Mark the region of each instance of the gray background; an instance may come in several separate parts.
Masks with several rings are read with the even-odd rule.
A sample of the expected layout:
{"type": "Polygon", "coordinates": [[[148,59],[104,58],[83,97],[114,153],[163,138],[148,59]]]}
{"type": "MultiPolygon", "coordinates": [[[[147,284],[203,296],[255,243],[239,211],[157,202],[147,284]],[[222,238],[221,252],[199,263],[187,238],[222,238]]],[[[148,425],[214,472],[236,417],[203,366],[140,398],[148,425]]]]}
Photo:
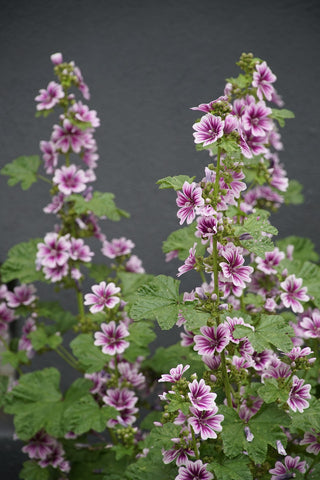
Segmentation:
{"type": "MultiPolygon", "coordinates": [[[[97,110],[102,123],[96,134],[100,157],[95,189],[115,193],[118,205],[131,212],[131,218],[118,223],[101,224],[108,238],[124,236],[132,239],[136,245],[135,253],[142,258],[146,269],[149,273],[175,275],[179,263],[165,263],[161,248],[162,242],[178,226],[174,192],[159,191],[155,183],[159,178],[182,173],[201,178],[208,159],[206,153],[195,153],[191,127],[198,115],[188,108],[211,100],[222,94],[226,77],[237,75],[239,71],[235,64],[242,51],[249,51],[266,60],[278,79],[275,87],[285,100],[285,106],[295,112],[296,118],[287,122],[282,137],[285,148],[280,157],[290,178],[296,178],[304,185],[305,205],[296,207],[284,207],[272,218],[282,237],[292,234],[310,237],[319,249],[319,160],[318,156],[319,104],[319,30],[320,10],[317,0],[292,1],[280,0],[259,1],[175,0],[109,0],[2,1],[0,16],[1,73],[0,78],[0,166],[21,155],[39,154],[39,141],[50,138],[53,118],[36,119],[34,98],[53,78],[50,54],[61,50],[66,61],[73,60],[80,67],[91,92],[90,107],[97,110]]],[[[5,177],[0,176],[0,261],[4,260],[11,245],[43,235],[52,229],[54,217],[42,213],[42,208],[48,203],[49,197],[46,184],[38,183],[25,193],[18,187],[8,188],[5,177]]],[[[13,460],[7,478],[15,478],[13,460]]],[[[187,277],[184,288],[191,289],[193,284],[187,277]]],[[[159,341],[167,342],[167,337],[161,337],[159,341]]]]}

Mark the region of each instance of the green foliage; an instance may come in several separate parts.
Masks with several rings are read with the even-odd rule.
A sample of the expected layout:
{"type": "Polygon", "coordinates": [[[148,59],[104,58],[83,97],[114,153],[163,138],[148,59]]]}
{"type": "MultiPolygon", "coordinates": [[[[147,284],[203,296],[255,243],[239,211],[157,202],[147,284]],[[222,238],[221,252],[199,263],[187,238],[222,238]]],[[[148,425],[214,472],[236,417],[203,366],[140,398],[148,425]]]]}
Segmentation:
{"type": "Polygon", "coordinates": [[[8,185],[13,186],[21,182],[21,186],[22,190],[26,190],[30,188],[32,184],[37,181],[37,172],[40,165],[40,160],[39,156],[22,156],[7,164],[0,170],[0,173],[3,175],[9,176],[8,185]]]}
{"type": "Polygon", "coordinates": [[[301,430],[305,432],[310,431],[313,429],[318,432],[320,431],[320,400],[312,397],[309,403],[309,407],[302,412],[303,413],[297,412],[291,412],[292,424],[291,426],[295,432],[301,430]]]}
{"type": "Polygon", "coordinates": [[[159,275],[150,282],[139,288],[136,295],[136,300],[134,300],[130,307],[129,312],[132,318],[138,321],[144,319],[156,319],[162,329],[167,330],[174,326],[178,318],[179,306],[179,281],[163,275],[159,275]]]}
{"type": "MultiPolygon", "coordinates": [[[[177,250],[178,252],[178,258],[183,261],[189,256],[189,251],[197,240],[195,236],[196,225],[194,223],[190,225],[177,230],[171,233],[167,239],[163,243],[162,249],[164,253],[168,253],[177,250]]],[[[198,241],[197,248],[197,254],[199,255],[203,254],[205,250],[203,246],[198,241]]]]}
{"type": "Polygon", "coordinates": [[[234,330],[233,334],[234,338],[241,338],[246,336],[251,343],[254,349],[258,352],[275,347],[284,352],[287,352],[291,350],[293,345],[290,336],[294,336],[293,330],[280,315],[271,315],[263,314],[255,328],[254,332],[251,328],[241,325],[237,325],[234,330]]]}
{"type": "Polygon", "coordinates": [[[55,334],[47,334],[45,326],[38,326],[36,330],[29,333],[28,337],[30,338],[33,348],[37,351],[42,349],[46,347],[54,350],[62,343],[62,339],[61,335],[55,334]]]}
{"type": "Polygon", "coordinates": [[[248,457],[240,456],[232,459],[224,458],[218,459],[212,462],[208,465],[207,470],[213,472],[217,480],[252,480],[252,474],[249,467],[250,463],[248,457]]]}
{"type": "Polygon", "coordinates": [[[94,280],[99,283],[106,280],[109,276],[112,271],[111,268],[110,268],[103,264],[93,264],[89,263],[91,264],[86,264],[86,268],[88,269],[88,273],[90,277],[94,280]]]}
{"type": "Polygon", "coordinates": [[[170,176],[160,179],[155,183],[159,185],[159,189],[167,189],[171,188],[175,190],[175,191],[180,190],[182,189],[184,182],[187,182],[191,184],[195,178],[195,175],[194,177],[190,177],[186,175],[180,175],[176,176],[170,176]]]}
{"type": "Polygon", "coordinates": [[[236,235],[239,236],[246,234],[251,236],[253,238],[249,239],[241,240],[241,245],[249,251],[263,257],[265,252],[274,250],[274,246],[270,238],[263,235],[266,233],[274,235],[279,234],[276,228],[270,224],[268,218],[270,214],[266,211],[257,209],[255,213],[248,216],[244,221],[242,225],[236,225],[234,228],[236,235]]]}
{"type": "Polygon", "coordinates": [[[5,375],[0,375],[0,407],[2,407],[4,403],[4,396],[8,389],[9,377],[5,375]]]}
{"type": "Polygon", "coordinates": [[[276,448],[276,441],[280,439],[284,446],[287,441],[287,437],[281,429],[280,425],[285,427],[290,425],[290,419],[286,413],[281,410],[272,404],[267,406],[262,406],[258,413],[251,418],[248,423],[251,433],[255,436],[251,442],[247,441],[244,430],[245,425],[236,412],[232,408],[224,406],[219,406],[219,413],[224,414],[224,420],[222,424],[223,428],[221,434],[223,441],[223,449],[225,454],[230,458],[238,457],[243,451],[247,451],[250,458],[256,463],[263,463],[267,455],[268,445],[276,448]]]}
{"type": "Polygon", "coordinates": [[[271,117],[278,121],[279,125],[282,127],[286,126],[285,125],[285,119],[295,118],[295,116],[293,112],[287,109],[279,109],[273,108],[272,111],[271,117]]]}
{"type": "Polygon", "coordinates": [[[22,350],[16,352],[8,350],[5,351],[0,353],[1,358],[4,365],[9,364],[15,368],[15,369],[19,367],[20,365],[29,363],[29,360],[27,356],[26,351],[22,350]]]}
{"type": "Polygon", "coordinates": [[[124,354],[124,358],[131,362],[135,362],[137,357],[142,356],[147,357],[150,353],[148,345],[156,338],[156,334],[153,330],[153,325],[149,322],[143,321],[145,322],[133,323],[129,327],[130,336],[126,339],[130,342],[130,346],[125,350],[124,354]]]}
{"type": "Polygon", "coordinates": [[[266,378],[263,385],[258,389],[258,393],[261,398],[267,403],[272,403],[278,400],[282,402],[287,402],[289,395],[289,391],[285,389],[281,389],[276,379],[274,378],[266,378]]]}
{"type": "Polygon", "coordinates": [[[49,480],[50,478],[50,472],[48,468],[43,468],[35,461],[30,461],[32,460],[24,462],[23,467],[19,474],[19,478],[23,479],[24,480],[49,480]]]}
{"type": "Polygon", "coordinates": [[[41,302],[37,305],[37,309],[38,317],[50,320],[54,322],[54,324],[46,327],[48,332],[57,332],[64,333],[69,330],[77,324],[77,318],[69,312],[63,309],[58,302],[52,301],[54,302],[41,302]]]}
{"type": "Polygon", "coordinates": [[[109,355],[103,354],[101,348],[94,345],[94,340],[92,334],[81,334],[71,341],[70,346],[74,355],[78,360],[81,367],[85,372],[90,373],[94,372],[99,371],[103,368],[110,358],[109,355]]]}
{"type": "Polygon", "coordinates": [[[127,272],[119,272],[118,276],[121,282],[121,291],[126,301],[130,302],[134,297],[135,294],[139,287],[152,280],[155,277],[152,275],[141,273],[142,274],[137,273],[127,272]]]}
{"type": "Polygon", "coordinates": [[[293,258],[296,260],[305,261],[318,262],[319,256],[315,249],[314,243],[308,238],[301,237],[297,236],[289,236],[285,238],[277,241],[276,244],[284,253],[289,244],[294,246],[293,254],[293,258]]]}
{"type": "Polygon", "coordinates": [[[15,415],[14,421],[16,432],[19,438],[23,440],[27,440],[44,427],[49,434],[51,433],[51,419],[55,419],[57,404],[58,408],[62,396],[59,388],[60,374],[58,370],[54,368],[48,368],[21,375],[18,384],[6,395],[5,406],[5,412],[15,415]]]}
{"type": "Polygon", "coordinates": [[[86,201],[82,195],[72,194],[67,199],[75,203],[73,208],[78,215],[85,214],[91,212],[98,217],[106,216],[110,220],[115,221],[119,221],[123,217],[129,218],[129,214],[127,212],[116,207],[114,200],[114,194],[110,193],[103,193],[95,191],[92,197],[89,201],[86,201]]]}
{"type": "Polygon", "coordinates": [[[303,188],[302,184],[298,181],[290,178],[288,187],[286,191],[283,196],[284,196],[284,201],[286,205],[292,204],[293,205],[299,205],[303,203],[304,201],[304,197],[302,193],[303,188]]]}
{"type": "Polygon", "coordinates": [[[7,283],[13,280],[19,279],[21,283],[31,283],[37,281],[45,281],[42,271],[37,271],[35,265],[37,249],[37,244],[42,241],[41,237],[40,238],[32,239],[27,242],[20,243],[11,248],[8,253],[8,257],[0,268],[2,282],[7,283]]]}
{"type": "Polygon", "coordinates": [[[211,318],[211,315],[205,312],[199,311],[197,308],[197,302],[187,303],[181,306],[180,311],[181,315],[185,318],[186,322],[186,328],[189,330],[193,330],[199,328],[204,325],[207,325],[207,321],[211,318]]]}

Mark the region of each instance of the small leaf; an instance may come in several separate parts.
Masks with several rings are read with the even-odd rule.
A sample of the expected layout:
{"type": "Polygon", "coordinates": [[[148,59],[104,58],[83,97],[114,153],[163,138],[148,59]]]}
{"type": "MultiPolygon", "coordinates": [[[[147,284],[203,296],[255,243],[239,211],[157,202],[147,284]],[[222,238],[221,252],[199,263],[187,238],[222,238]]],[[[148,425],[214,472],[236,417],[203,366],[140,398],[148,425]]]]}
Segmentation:
{"type": "MultiPolygon", "coordinates": [[[[168,253],[177,250],[178,252],[178,258],[181,260],[185,260],[189,255],[189,250],[193,247],[194,243],[198,240],[195,236],[195,232],[196,228],[195,224],[192,224],[187,227],[182,228],[171,233],[167,239],[163,243],[162,249],[164,253],[168,253]]],[[[196,250],[196,255],[202,255],[205,250],[204,246],[198,242],[196,250]]]]}
{"type": "Polygon", "coordinates": [[[195,178],[195,175],[194,177],[190,177],[185,175],[180,175],[176,176],[170,176],[160,179],[155,183],[159,185],[159,189],[165,189],[172,188],[176,191],[181,190],[185,181],[186,181],[191,184],[195,178]]]}
{"type": "Polygon", "coordinates": [[[22,156],[7,164],[1,169],[0,173],[3,175],[9,176],[8,185],[13,186],[20,182],[21,182],[21,188],[25,190],[29,189],[31,185],[37,181],[37,172],[40,165],[40,160],[39,156],[22,156]]]}
{"type": "Polygon", "coordinates": [[[94,345],[94,340],[92,334],[81,334],[71,341],[70,345],[74,355],[78,358],[79,363],[84,370],[88,373],[92,373],[101,370],[105,365],[110,357],[102,352],[100,348],[94,345]]]}
{"type": "Polygon", "coordinates": [[[252,474],[249,467],[250,463],[249,459],[242,457],[230,459],[225,459],[220,463],[217,461],[212,462],[208,465],[207,469],[215,474],[215,478],[218,480],[252,480],[252,474]]]}
{"type": "Polygon", "coordinates": [[[289,394],[289,392],[285,390],[280,389],[280,388],[275,378],[266,378],[263,385],[258,389],[258,393],[261,398],[267,403],[271,403],[275,402],[279,399],[282,402],[286,402],[288,398],[289,394]]]}
{"type": "Polygon", "coordinates": [[[291,118],[295,118],[295,116],[293,112],[287,109],[279,109],[273,108],[272,111],[271,117],[277,120],[280,126],[283,127],[285,126],[285,120],[283,119],[291,118]]]}
{"type": "Polygon", "coordinates": [[[125,359],[131,362],[135,362],[139,356],[147,357],[150,353],[148,345],[157,337],[150,323],[151,322],[143,321],[138,323],[135,322],[129,325],[129,330],[130,336],[126,339],[129,341],[130,345],[125,351],[123,355],[125,359]]]}
{"type": "Polygon", "coordinates": [[[186,329],[191,330],[199,328],[202,326],[207,325],[207,321],[211,318],[211,315],[207,313],[199,311],[196,307],[196,303],[192,304],[187,303],[181,306],[181,315],[185,318],[186,322],[186,329]]]}
{"type": "Polygon", "coordinates": [[[298,181],[294,179],[290,179],[292,180],[289,180],[289,184],[287,189],[284,193],[284,201],[286,205],[292,204],[293,205],[299,205],[303,203],[304,201],[304,197],[302,193],[303,188],[302,184],[298,181]]]}
{"type": "Polygon", "coordinates": [[[88,212],[92,212],[94,214],[98,217],[102,217],[106,216],[110,220],[115,221],[119,221],[123,217],[129,218],[129,214],[123,210],[116,207],[114,200],[114,194],[110,193],[103,193],[95,191],[92,197],[89,201],[86,201],[82,195],[71,194],[67,199],[74,202],[74,209],[77,214],[84,214],[88,212]]]}
{"type": "Polygon", "coordinates": [[[293,253],[293,258],[297,260],[305,261],[318,262],[319,258],[318,254],[315,250],[315,246],[313,242],[308,238],[301,237],[297,236],[289,236],[285,238],[277,241],[276,243],[280,250],[282,250],[284,253],[289,245],[294,246],[293,253]]]}
{"type": "Polygon", "coordinates": [[[136,295],[136,299],[130,307],[129,312],[132,318],[138,321],[144,319],[156,319],[162,329],[167,330],[171,328],[176,322],[178,318],[179,306],[179,281],[163,275],[159,275],[149,283],[139,288],[136,295]]]}
{"type": "Polygon", "coordinates": [[[42,242],[42,238],[32,239],[28,242],[18,244],[11,248],[8,253],[8,257],[0,268],[2,282],[7,283],[13,280],[19,279],[21,283],[31,283],[35,281],[45,281],[43,273],[41,271],[37,271],[35,263],[38,243],[42,242]]]}
{"type": "Polygon", "coordinates": [[[61,335],[55,334],[51,335],[47,333],[44,326],[38,326],[36,330],[29,333],[28,338],[30,338],[33,347],[36,351],[40,350],[45,347],[49,347],[50,349],[54,350],[62,343],[62,339],[61,335]]]}
{"type": "Polygon", "coordinates": [[[318,432],[320,429],[320,400],[313,397],[309,402],[309,407],[302,412],[303,413],[297,412],[290,412],[290,416],[292,417],[292,428],[295,430],[299,429],[305,432],[314,429],[318,432]]]}
{"type": "Polygon", "coordinates": [[[49,472],[48,468],[43,468],[35,461],[27,461],[23,463],[23,467],[19,474],[19,478],[23,479],[24,480],[49,480],[50,476],[50,472],[49,472]]]}
{"type": "Polygon", "coordinates": [[[15,352],[8,350],[3,352],[2,353],[1,351],[0,356],[4,365],[9,364],[15,368],[16,370],[20,365],[24,364],[28,364],[30,360],[28,358],[25,350],[20,350],[16,352],[15,352]]]}
{"type": "Polygon", "coordinates": [[[233,333],[234,338],[241,338],[246,336],[252,345],[254,349],[258,352],[275,347],[284,352],[289,352],[292,348],[293,345],[290,336],[294,336],[293,330],[280,315],[261,315],[260,321],[255,327],[254,331],[247,327],[240,325],[236,326],[233,333]]]}
{"type": "Polygon", "coordinates": [[[126,301],[131,301],[139,287],[155,278],[153,275],[128,272],[121,272],[117,275],[121,281],[121,291],[126,301]]]}
{"type": "Polygon", "coordinates": [[[54,321],[54,325],[50,325],[50,330],[57,332],[64,333],[69,330],[75,325],[77,324],[77,318],[69,312],[64,310],[58,302],[39,302],[37,309],[38,317],[43,318],[54,321]]]}
{"type": "Polygon", "coordinates": [[[270,213],[264,210],[256,209],[255,213],[248,216],[244,221],[243,225],[237,225],[233,227],[238,238],[245,234],[253,237],[250,239],[240,240],[243,247],[259,256],[264,256],[265,251],[272,251],[274,248],[273,244],[269,237],[264,235],[266,233],[274,235],[278,235],[278,230],[273,226],[272,226],[268,220],[270,213]]]}
{"type": "Polygon", "coordinates": [[[106,265],[100,264],[85,264],[86,268],[88,269],[88,273],[90,277],[91,278],[97,282],[107,281],[106,280],[112,271],[111,268],[107,267],[106,265]]]}

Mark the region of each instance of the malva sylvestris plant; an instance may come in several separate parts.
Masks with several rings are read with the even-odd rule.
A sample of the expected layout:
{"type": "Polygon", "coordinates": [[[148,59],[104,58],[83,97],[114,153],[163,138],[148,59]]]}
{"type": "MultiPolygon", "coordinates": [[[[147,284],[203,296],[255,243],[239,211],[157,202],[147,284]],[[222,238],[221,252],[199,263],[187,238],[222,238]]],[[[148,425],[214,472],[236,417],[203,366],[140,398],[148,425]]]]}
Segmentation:
{"type": "Polygon", "coordinates": [[[197,113],[193,126],[194,143],[204,159],[210,157],[201,179],[179,175],[158,180],[159,188],[176,190],[177,221],[180,227],[162,243],[167,261],[179,261],[176,278],[145,274],[141,260],[132,253],[134,242],[125,238],[107,239],[100,227],[101,220],[118,220],[128,214],[115,206],[113,194],[94,191],[92,184],[99,158],[93,132],[100,124],[97,113],[82,102],[89,99],[89,90],[78,67],[58,53],[51,56],[58,81],[51,81],[36,97],[38,116],[61,110],[49,140],[40,142],[44,174],[40,173],[39,156],[17,158],[1,170],[11,185],[18,183],[26,190],[38,179],[49,183],[51,199],[43,212],[55,215],[56,226],[42,238],[14,246],[1,268],[0,334],[3,347],[2,363],[10,363],[15,370],[14,380],[1,376],[2,404],[5,412],[14,416],[15,436],[24,442],[23,451],[28,457],[20,473],[22,480],[80,479],[126,480],[251,480],[318,479],[320,474],[320,404],[319,400],[320,276],[317,254],[310,239],[293,236],[276,241],[277,230],[268,219],[284,203],[301,203],[300,183],[288,179],[279,155],[283,147],[279,130],[292,115],[275,89],[276,77],[264,60],[243,53],[237,65],[243,70],[236,78],[228,78],[223,93],[215,99],[191,108],[197,113]],[[30,371],[34,356],[52,350],[76,370],[76,378],[65,392],[60,389],[60,372],[54,367],[30,371]],[[78,313],[66,311],[57,303],[40,300],[34,282],[52,283],[61,293],[73,291],[78,313]],[[148,347],[155,337],[153,328],[155,320],[165,330],[178,326],[181,338],[178,343],[152,351],[148,347]],[[85,240],[95,236],[109,265],[94,264],[94,253],[85,240]],[[195,285],[191,292],[181,291],[184,277],[194,271],[195,285]],[[18,338],[10,336],[10,325],[18,320],[22,331],[18,338]],[[90,292],[82,286],[88,277],[92,282],[90,292]],[[10,289],[6,284],[13,279],[18,284],[10,289]]]}

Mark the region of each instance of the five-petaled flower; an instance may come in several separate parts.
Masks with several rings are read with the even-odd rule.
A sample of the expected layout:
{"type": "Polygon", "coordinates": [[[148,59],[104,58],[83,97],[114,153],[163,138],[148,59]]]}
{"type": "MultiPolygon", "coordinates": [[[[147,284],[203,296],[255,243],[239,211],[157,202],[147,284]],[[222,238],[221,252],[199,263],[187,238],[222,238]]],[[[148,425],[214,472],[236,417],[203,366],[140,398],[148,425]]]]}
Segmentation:
{"type": "Polygon", "coordinates": [[[102,311],[105,307],[111,309],[115,307],[120,301],[120,297],[116,295],[120,292],[120,287],[116,287],[113,282],[107,283],[103,281],[96,285],[91,287],[93,294],[91,293],[85,295],[85,305],[91,305],[90,310],[93,314],[102,311]]]}
{"type": "Polygon", "coordinates": [[[94,345],[98,346],[102,346],[102,352],[109,355],[121,354],[129,346],[129,342],[124,340],[125,337],[129,336],[129,332],[125,324],[121,322],[117,325],[114,320],[107,324],[103,323],[100,325],[102,332],[95,332],[94,336],[95,338],[94,345]]]}

